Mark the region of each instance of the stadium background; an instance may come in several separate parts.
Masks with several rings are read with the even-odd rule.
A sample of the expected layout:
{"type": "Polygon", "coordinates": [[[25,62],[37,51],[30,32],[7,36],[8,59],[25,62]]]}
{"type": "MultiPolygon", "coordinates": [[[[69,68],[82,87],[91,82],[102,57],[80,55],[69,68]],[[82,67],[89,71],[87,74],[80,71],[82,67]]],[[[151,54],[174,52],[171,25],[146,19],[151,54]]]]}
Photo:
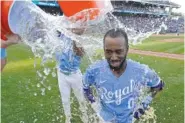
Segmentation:
{"type": "MultiPolygon", "coordinates": [[[[64,123],[65,119],[58,86],[58,81],[56,75],[56,64],[54,60],[43,66],[41,64],[41,59],[34,56],[31,48],[23,43],[21,43],[7,48],[8,57],[7,58],[8,62],[1,76],[1,123],[64,123]],[[50,74],[46,76],[45,71],[50,70],[50,74]]],[[[149,67],[155,70],[166,83],[165,88],[155,99],[152,104],[152,106],[156,111],[155,113],[157,117],[157,123],[184,123],[184,33],[176,37],[176,33],[156,35],[155,34],[144,40],[139,44],[133,46],[129,46],[129,51],[128,58],[135,60],[143,64],[149,65],[149,67]]],[[[159,14],[159,12],[153,12],[153,14],[146,14],[146,9],[144,14],[138,14],[139,11],[130,10],[128,13],[120,12],[114,13],[118,18],[127,18],[131,24],[133,20],[137,21],[128,17],[143,20],[144,18],[152,24],[156,20],[166,18],[172,18],[170,26],[172,26],[173,32],[175,30],[173,25],[179,23],[179,18],[177,23],[177,17],[168,11],[167,10],[166,15],[159,14]]],[[[36,4],[46,11],[53,14],[62,14],[56,2],[49,2],[49,7],[47,2],[34,1],[36,4]]],[[[78,109],[78,102],[73,93],[72,94],[72,99],[71,103],[72,111],[72,123],[81,123],[80,116],[80,112],[78,109]]],[[[84,73],[87,67],[91,64],[90,60],[84,57],[81,66],[82,73],[84,73]]],[[[103,52],[100,48],[95,56],[95,60],[102,59],[103,52]]],[[[144,4],[130,1],[129,3],[137,4],[137,7],[144,4]]],[[[145,4],[144,8],[149,7],[154,4],[145,4]]],[[[181,18],[182,26],[184,20],[182,16],[181,18]]],[[[134,25],[128,25],[137,27],[138,22],[134,25]]],[[[128,9],[119,8],[122,10],[128,11],[128,9]]],[[[140,22],[141,26],[145,24],[140,22]]],[[[123,19],[121,21],[127,21],[123,19]]],[[[157,10],[158,3],[156,7],[157,10]]]]}
{"type": "MultiPolygon", "coordinates": [[[[173,13],[173,9],[176,8],[176,9],[182,7],[179,5],[174,3],[167,0],[150,1],[148,0],[128,0],[126,1],[111,1],[112,4],[114,9],[113,14],[116,15],[119,20],[126,25],[135,29],[136,31],[145,32],[151,31],[154,27],[159,27],[163,21],[166,26],[167,26],[167,30],[162,29],[160,33],[183,33],[184,31],[184,19],[183,15],[177,15],[173,13]]],[[[52,1],[44,0],[46,1],[35,0],[31,0],[42,9],[48,13],[55,15],[61,15],[63,14],[58,5],[57,1],[52,1]]]]}

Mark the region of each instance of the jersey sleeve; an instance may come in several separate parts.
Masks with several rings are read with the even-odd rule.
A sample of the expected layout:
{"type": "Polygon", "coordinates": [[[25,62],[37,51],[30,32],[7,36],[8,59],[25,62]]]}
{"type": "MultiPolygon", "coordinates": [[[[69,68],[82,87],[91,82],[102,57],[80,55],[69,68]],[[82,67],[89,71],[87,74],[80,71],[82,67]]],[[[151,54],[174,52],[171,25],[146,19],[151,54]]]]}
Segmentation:
{"type": "Polygon", "coordinates": [[[146,82],[145,80],[147,86],[150,87],[154,87],[158,85],[159,83],[160,85],[160,80],[161,80],[157,73],[153,70],[149,68],[148,68],[145,73],[145,78],[146,82]]]}
{"type": "Polygon", "coordinates": [[[91,68],[88,68],[85,73],[83,77],[83,87],[86,89],[90,87],[91,85],[95,84],[95,70],[91,68]]]}

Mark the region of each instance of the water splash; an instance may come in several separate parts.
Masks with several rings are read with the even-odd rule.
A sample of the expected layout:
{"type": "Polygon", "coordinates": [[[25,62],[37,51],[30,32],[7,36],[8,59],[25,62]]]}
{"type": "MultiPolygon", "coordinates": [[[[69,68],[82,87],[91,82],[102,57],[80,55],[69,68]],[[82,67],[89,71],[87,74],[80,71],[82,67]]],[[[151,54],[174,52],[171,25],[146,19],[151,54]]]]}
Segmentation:
{"type": "MultiPolygon", "coordinates": [[[[22,8],[20,16],[27,15],[27,16],[22,18],[16,26],[20,27],[19,33],[23,39],[24,43],[30,46],[34,54],[35,58],[41,58],[41,64],[44,68],[43,72],[37,71],[37,74],[41,79],[40,83],[37,83],[37,87],[40,88],[41,94],[44,96],[46,92],[46,89],[51,90],[51,86],[46,85],[45,81],[50,74],[54,77],[56,77],[56,72],[54,72],[55,69],[53,67],[53,72],[50,68],[45,67],[45,64],[54,59],[55,54],[58,50],[62,50],[66,47],[62,40],[58,38],[57,34],[57,30],[58,30],[67,37],[68,37],[77,42],[77,46],[83,46],[85,50],[89,60],[92,64],[95,60],[91,57],[96,53],[97,49],[103,49],[103,37],[106,31],[113,28],[123,28],[127,32],[130,44],[134,44],[135,45],[142,42],[146,38],[147,38],[154,33],[159,33],[162,28],[166,29],[166,25],[164,23],[165,20],[164,17],[153,20],[154,19],[149,17],[148,23],[151,25],[145,25],[144,23],[140,23],[140,25],[135,25],[124,23],[124,18],[115,17],[109,9],[107,14],[101,14],[104,16],[99,16],[96,21],[92,21],[87,17],[85,22],[82,20],[75,23],[69,23],[68,18],[64,16],[57,16],[57,17],[47,14],[33,5],[30,6],[30,11],[25,11],[28,9],[25,7],[22,8]],[[78,26],[82,26],[86,28],[86,30],[84,34],[80,36],[73,33],[66,29],[69,28],[80,27],[78,26]],[[137,30],[137,26],[143,26],[142,30],[137,30]],[[28,19],[30,15],[33,19],[28,19]],[[156,27],[154,23],[159,23],[156,27]]],[[[155,119],[156,117],[154,113],[154,109],[150,107],[150,110],[146,111],[146,114],[141,121],[147,121],[151,119],[155,119]]],[[[97,115],[91,112],[89,119],[90,122],[101,122],[97,115]]],[[[100,108],[99,109],[98,100],[97,103],[93,104],[92,107],[94,111],[98,112],[100,108]]],[[[101,13],[106,13],[105,9],[101,9],[101,13]]],[[[140,92],[146,92],[141,89],[140,92]]],[[[37,93],[34,93],[34,96],[37,96],[37,93]]],[[[140,95],[147,95],[144,93],[140,95]]],[[[82,119],[86,122],[86,119],[82,119]]],[[[38,120],[34,121],[35,122],[38,120]]]]}

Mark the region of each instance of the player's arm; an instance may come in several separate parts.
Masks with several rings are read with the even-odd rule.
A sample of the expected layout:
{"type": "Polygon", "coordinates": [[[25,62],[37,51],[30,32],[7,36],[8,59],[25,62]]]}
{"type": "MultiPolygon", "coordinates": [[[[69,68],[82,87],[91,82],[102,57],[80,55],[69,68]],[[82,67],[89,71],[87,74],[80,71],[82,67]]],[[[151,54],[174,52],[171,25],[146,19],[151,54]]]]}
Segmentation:
{"type": "Polygon", "coordinates": [[[147,85],[150,89],[150,91],[152,98],[156,96],[158,92],[162,91],[164,87],[164,82],[157,74],[154,70],[149,69],[147,73],[146,72],[146,77],[148,81],[146,81],[147,83],[146,82],[147,85]]]}
{"type": "Polygon", "coordinates": [[[17,44],[21,39],[18,35],[14,34],[9,34],[11,35],[6,35],[7,40],[6,41],[2,39],[1,40],[1,72],[2,72],[7,62],[6,57],[7,57],[6,48],[7,47],[14,44],[17,44]]]}
{"type": "MultiPolygon", "coordinates": [[[[74,53],[78,56],[83,57],[85,53],[84,48],[81,46],[77,46],[77,45],[76,41],[72,40],[73,42],[73,49],[74,53]]],[[[66,37],[65,38],[67,37],[58,30],[57,31],[57,36],[62,38],[66,37]]],[[[70,38],[70,40],[71,40],[71,39],[70,38]]]]}
{"type": "Polygon", "coordinates": [[[93,86],[95,82],[95,76],[93,70],[89,68],[89,69],[86,70],[86,72],[83,77],[83,88],[84,94],[87,100],[88,99],[91,103],[95,102],[95,101],[91,88],[92,84],[93,86]]]}
{"type": "Polygon", "coordinates": [[[73,49],[76,55],[81,56],[79,57],[83,57],[85,53],[85,52],[82,46],[77,46],[76,42],[74,40],[73,42],[73,49]]]}
{"type": "Polygon", "coordinates": [[[134,113],[134,116],[137,120],[138,119],[145,113],[145,110],[147,110],[153,99],[157,94],[158,92],[162,91],[164,87],[164,83],[156,73],[152,70],[148,70],[148,72],[146,74],[147,81],[146,82],[147,86],[150,88],[149,91],[148,95],[146,96],[145,97],[142,101],[141,107],[134,113]]]}
{"type": "Polygon", "coordinates": [[[164,87],[164,81],[162,80],[160,80],[159,84],[155,85],[157,86],[151,87],[150,86],[150,90],[152,97],[155,97],[156,96],[158,92],[162,91],[164,87]]]}
{"type": "Polygon", "coordinates": [[[20,35],[15,34],[11,34],[6,36],[7,38],[7,40],[5,41],[1,39],[1,46],[3,47],[7,47],[11,45],[19,43],[21,39],[19,36],[20,35]]]}
{"type": "Polygon", "coordinates": [[[148,69],[148,72],[146,74],[146,79],[147,77],[146,82],[147,86],[150,88],[148,96],[145,98],[143,102],[144,108],[148,108],[146,107],[151,103],[152,99],[157,95],[158,91],[159,93],[162,89],[163,91],[164,85],[164,83],[154,70],[148,69]]]}

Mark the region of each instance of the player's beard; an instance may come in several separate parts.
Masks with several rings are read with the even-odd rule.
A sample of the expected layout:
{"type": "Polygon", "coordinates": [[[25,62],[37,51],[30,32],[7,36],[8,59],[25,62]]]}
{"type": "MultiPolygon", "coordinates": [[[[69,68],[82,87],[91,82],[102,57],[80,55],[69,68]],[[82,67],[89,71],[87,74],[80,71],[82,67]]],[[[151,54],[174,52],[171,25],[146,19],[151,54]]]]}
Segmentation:
{"type": "Polygon", "coordinates": [[[115,67],[111,66],[110,62],[109,65],[110,69],[115,70],[113,71],[118,71],[122,69],[125,62],[126,62],[126,58],[125,56],[123,60],[119,66],[120,67],[115,67]]]}

